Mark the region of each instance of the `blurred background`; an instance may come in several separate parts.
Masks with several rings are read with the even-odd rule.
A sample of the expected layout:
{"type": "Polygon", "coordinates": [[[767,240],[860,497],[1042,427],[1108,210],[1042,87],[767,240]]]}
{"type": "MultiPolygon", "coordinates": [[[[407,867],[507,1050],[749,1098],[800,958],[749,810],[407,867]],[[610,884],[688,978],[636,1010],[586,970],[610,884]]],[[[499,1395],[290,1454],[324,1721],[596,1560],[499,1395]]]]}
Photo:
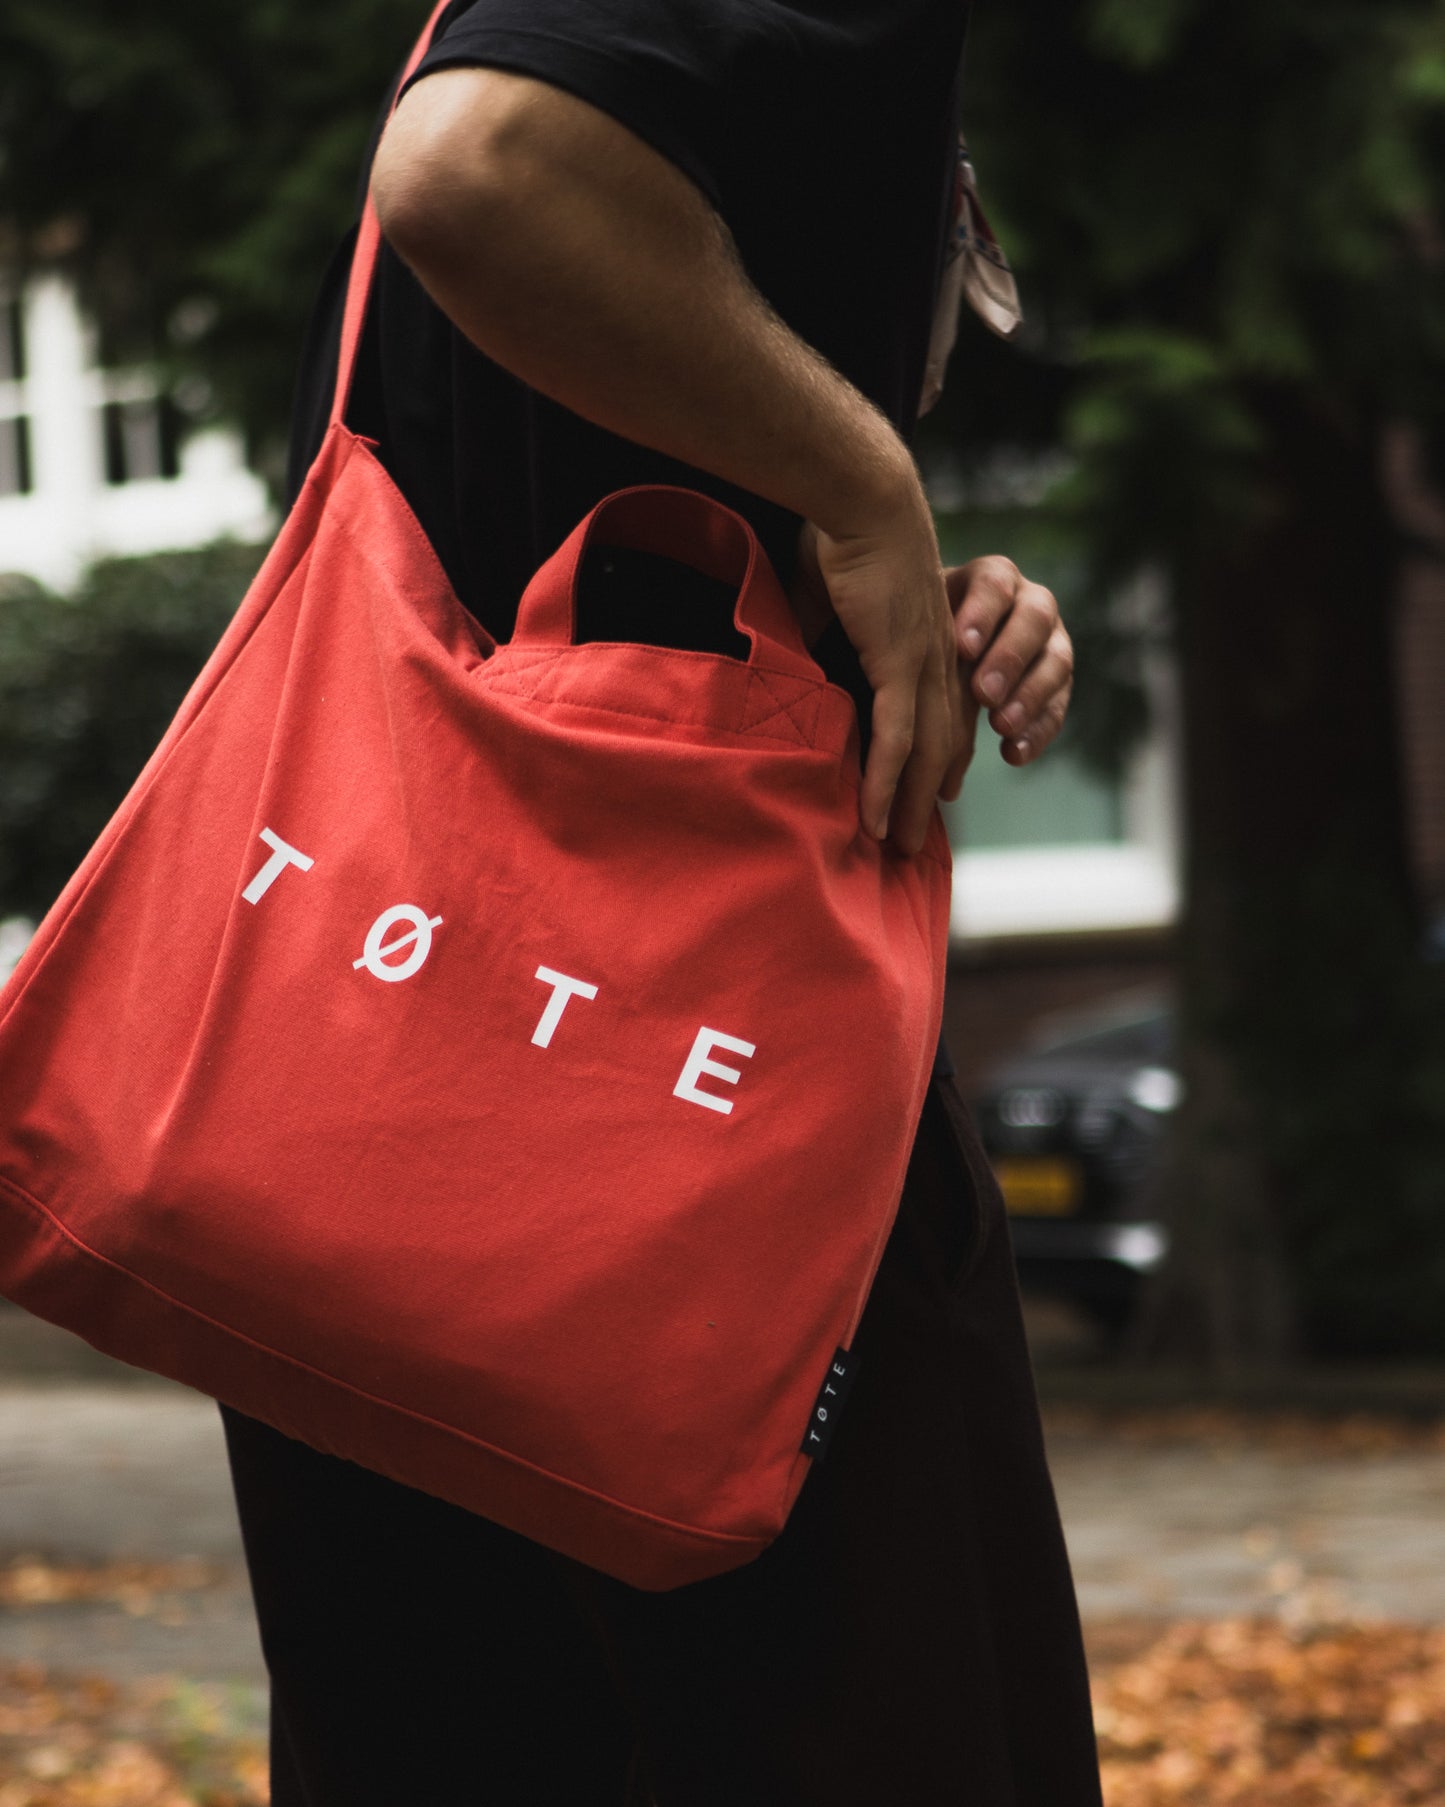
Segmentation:
{"type": "MultiPolygon", "coordinates": [[[[1096,1659],[1110,1804],[1445,1800],[1445,1433],[1445,195],[1445,3],[1428,0],[981,0],[972,26],[965,121],[988,212],[1020,279],[1027,325],[1007,346],[966,316],[945,396],[918,444],[949,561],[1000,550],[1059,594],[1079,655],[1068,729],[1037,767],[1011,771],[986,734],[950,821],[957,859],[947,1031],[1009,1202],[1056,1471],[1096,1659]]],[[[417,0],[329,0],[328,5],[8,0],[0,8],[0,973],[115,807],[237,603],[275,526],[291,378],[313,290],[355,206],[357,168],[377,104],[420,20],[417,0]]],[[[260,1801],[263,1700],[212,1409],[0,1310],[0,1803],[260,1801]]]]}

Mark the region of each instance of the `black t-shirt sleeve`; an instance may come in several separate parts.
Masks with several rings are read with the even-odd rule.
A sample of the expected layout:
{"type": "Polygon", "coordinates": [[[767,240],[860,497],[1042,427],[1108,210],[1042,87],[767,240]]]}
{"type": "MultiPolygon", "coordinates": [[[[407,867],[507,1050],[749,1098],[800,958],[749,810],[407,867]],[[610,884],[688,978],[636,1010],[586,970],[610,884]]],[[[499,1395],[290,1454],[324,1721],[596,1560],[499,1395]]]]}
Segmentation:
{"type": "Polygon", "coordinates": [[[774,10],[728,0],[477,0],[446,23],[411,80],[447,67],[485,65],[528,75],[565,89],[611,115],[680,168],[717,207],[722,199],[728,88],[739,69],[789,56],[789,45],[774,10]]]}

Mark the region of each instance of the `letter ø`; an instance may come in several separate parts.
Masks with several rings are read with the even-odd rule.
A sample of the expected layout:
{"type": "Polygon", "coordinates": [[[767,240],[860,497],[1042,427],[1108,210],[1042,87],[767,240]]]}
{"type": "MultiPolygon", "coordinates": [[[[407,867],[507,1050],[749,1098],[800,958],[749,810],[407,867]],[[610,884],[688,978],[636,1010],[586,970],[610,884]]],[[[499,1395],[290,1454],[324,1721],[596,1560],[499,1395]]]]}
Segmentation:
{"type": "Polygon", "coordinates": [[[362,955],[352,963],[354,971],[364,966],[376,978],[391,983],[408,979],[416,973],[425,962],[431,949],[433,928],[441,925],[441,917],[428,917],[423,909],[411,904],[401,904],[384,911],[372,925],[366,936],[362,955]],[[385,938],[392,928],[404,922],[410,925],[409,929],[388,943],[385,938]],[[405,948],[410,948],[399,961],[388,958],[405,948]]]}

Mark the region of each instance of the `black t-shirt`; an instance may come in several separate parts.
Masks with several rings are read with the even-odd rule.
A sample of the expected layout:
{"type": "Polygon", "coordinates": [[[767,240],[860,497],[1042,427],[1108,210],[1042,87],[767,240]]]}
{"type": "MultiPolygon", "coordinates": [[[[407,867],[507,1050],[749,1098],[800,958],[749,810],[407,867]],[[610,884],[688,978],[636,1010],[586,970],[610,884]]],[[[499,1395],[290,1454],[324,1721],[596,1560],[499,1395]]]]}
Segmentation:
{"type": "MultiPolygon", "coordinates": [[[[544,79],[604,109],[674,162],[708,197],[730,229],[749,277],[784,321],[877,403],[906,435],[916,417],[952,188],[958,81],[968,0],[456,0],[414,79],[453,65],[492,65],[544,79]]],[[[464,604],[499,640],[510,636],[517,600],[531,573],[603,494],[639,482],[678,482],[714,494],[749,516],[785,578],[792,563],[797,521],[772,505],[583,420],[503,372],[450,325],[398,258],[384,246],[347,421],[370,438],[420,520],[464,604]]],[[[333,381],[347,247],[331,268],[304,357],[292,454],[292,493],[321,440],[333,381]]],[[[857,692],[859,677],[836,630],[822,655],[832,674],[857,692]]]]}

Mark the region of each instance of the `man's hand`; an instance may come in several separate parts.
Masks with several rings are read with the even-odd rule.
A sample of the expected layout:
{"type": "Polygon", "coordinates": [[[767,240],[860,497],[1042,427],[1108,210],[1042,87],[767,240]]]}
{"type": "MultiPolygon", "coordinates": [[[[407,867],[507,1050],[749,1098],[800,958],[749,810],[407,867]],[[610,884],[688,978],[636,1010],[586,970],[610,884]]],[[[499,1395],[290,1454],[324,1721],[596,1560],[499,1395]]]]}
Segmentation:
{"type": "Polygon", "coordinates": [[[1009,558],[991,554],[945,572],[958,656],[970,673],[968,690],[978,706],[989,709],[989,724],[1000,735],[1003,759],[1018,767],[1032,762],[1054,740],[1063,725],[1071,695],[1074,659],[1071,639],[1060,618],[1056,599],[1050,591],[1026,579],[1009,558]]]}
{"type": "Polygon", "coordinates": [[[960,782],[972,734],[965,718],[951,613],[932,520],[920,483],[905,486],[893,508],[851,533],[832,535],[815,528],[811,548],[832,608],[856,650],[874,694],[873,726],[859,807],[864,825],[911,855],[922,848],[936,799],[957,767],[960,782]]]}
{"type": "MultiPolygon", "coordinates": [[[[995,554],[940,573],[953,620],[950,635],[958,680],[959,739],[936,793],[949,801],[957,796],[974,751],[980,710],[988,708],[990,725],[1000,734],[1002,758],[1016,767],[1033,762],[1058,734],[1066,715],[1072,690],[1073,648],[1052,592],[1026,579],[1009,559],[995,554]]],[[[791,596],[806,641],[811,647],[821,637],[834,613],[834,602],[820,565],[820,533],[807,522],[800,533],[798,563],[791,596]]],[[[927,783],[919,763],[910,768],[906,804],[911,825],[928,818],[932,801],[914,803],[913,786],[927,783]]],[[[835,586],[851,581],[845,569],[831,572],[835,586]]],[[[918,696],[926,709],[931,692],[925,683],[918,696]]],[[[833,552],[849,550],[856,542],[834,542],[833,552]]],[[[865,799],[865,822],[874,799],[870,792],[865,799]]],[[[920,578],[917,593],[925,595],[929,586],[920,578]]]]}

